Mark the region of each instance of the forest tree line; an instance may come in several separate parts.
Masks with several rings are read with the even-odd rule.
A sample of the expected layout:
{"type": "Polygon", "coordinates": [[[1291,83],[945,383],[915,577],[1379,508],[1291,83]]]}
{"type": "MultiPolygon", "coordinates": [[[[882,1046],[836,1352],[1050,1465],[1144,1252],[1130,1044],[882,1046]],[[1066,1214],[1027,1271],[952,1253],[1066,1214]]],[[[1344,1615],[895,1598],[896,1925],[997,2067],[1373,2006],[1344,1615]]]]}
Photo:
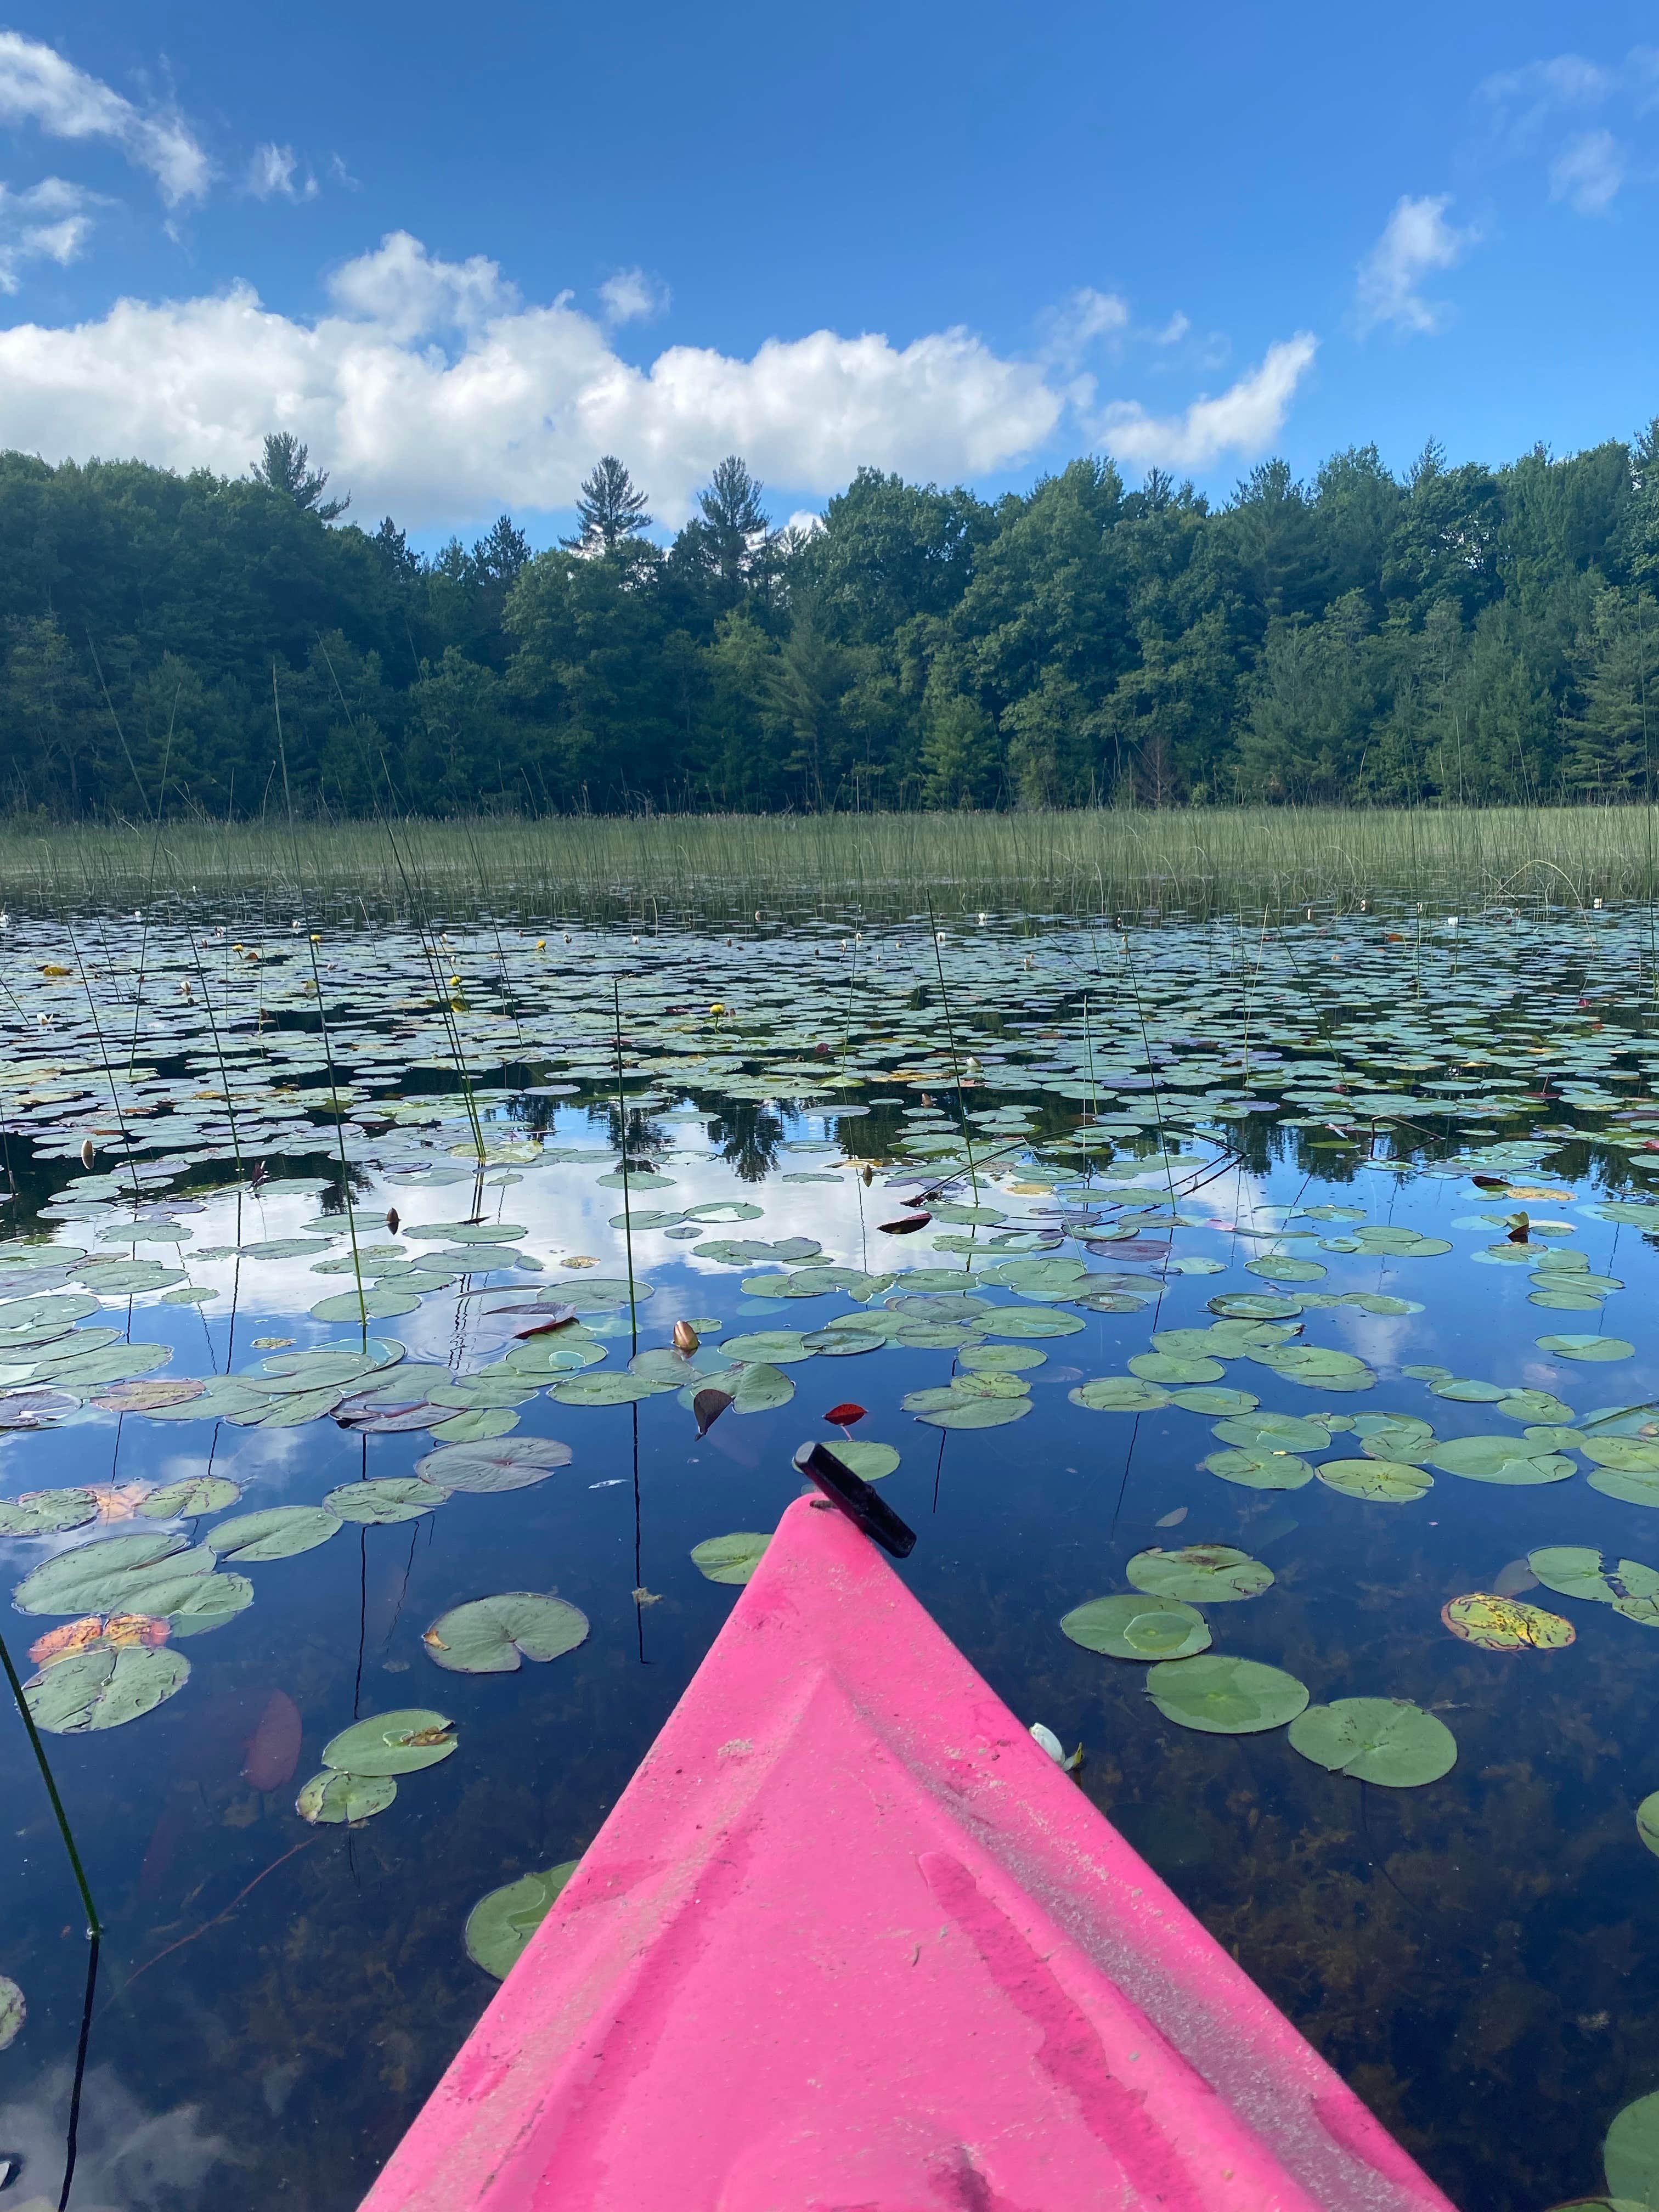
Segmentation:
{"type": "Polygon", "coordinates": [[[1431,445],[1401,481],[1366,447],[1334,455],[1307,484],[1270,460],[1218,505],[1158,471],[1129,490],[1109,460],[1091,457],[995,501],[863,470],[810,532],[772,529],[761,487],[735,456],[716,468],[692,519],[665,544],[652,537],[647,492],[611,456],[586,481],[574,538],[537,554],[507,514],[478,541],[418,555],[392,520],[360,527],[292,436],[273,436],[248,477],[0,453],[0,806],[51,817],[405,811],[1167,805],[1261,801],[1372,804],[1625,801],[1652,793],[1659,673],[1659,419],[1638,437],[1555,459],[1540,448],[1504,467],[1451,464],[1431,445]]]}

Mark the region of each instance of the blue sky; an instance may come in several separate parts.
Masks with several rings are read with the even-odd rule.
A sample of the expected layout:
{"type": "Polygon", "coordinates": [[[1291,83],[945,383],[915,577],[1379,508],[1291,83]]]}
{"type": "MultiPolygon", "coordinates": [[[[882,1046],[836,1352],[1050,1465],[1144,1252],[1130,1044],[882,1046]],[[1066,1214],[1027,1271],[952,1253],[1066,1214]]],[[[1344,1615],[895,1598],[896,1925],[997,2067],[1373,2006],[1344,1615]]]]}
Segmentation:
{"type": "Polygon", "coordinates": [[[0,42],[0,441],[54,458],[97,453],[240,471],[268,427],[295,428],[369,521],[389,508],[425,542],[511,509],[545,542],[599,453],[619,452],[672,526],[722,453],[744,452],[780,518],[815,508],[862,462],[995,491],[1087,450],[1111,452],[1132,483],[1158,465],[1218,495],[1269,453],[1309,474],[1331,449],[1373,439],[1401,470],[1432,435],[1455,457],[1501,460],[1540,440],[1559,453],[1630,432],[1659,408],[1655,217],[1659,203],[1659,21],[1637,8],[1196,6],[994,8],[969,0],[809,8],[524,5],[240,8],[59,3],[13,12],[0,42]]]}

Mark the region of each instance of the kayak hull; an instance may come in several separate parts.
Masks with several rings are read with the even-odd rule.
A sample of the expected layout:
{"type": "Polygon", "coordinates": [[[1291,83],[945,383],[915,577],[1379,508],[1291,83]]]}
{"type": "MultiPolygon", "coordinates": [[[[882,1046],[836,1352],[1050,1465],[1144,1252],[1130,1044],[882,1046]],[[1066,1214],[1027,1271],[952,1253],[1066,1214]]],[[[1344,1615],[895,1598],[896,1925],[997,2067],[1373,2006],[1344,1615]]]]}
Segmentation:
{"type": "Polygon", "coordinates": [[[1452,2212],[1448,2201],[1018,1723],[865,1539],[832,1506],[797,1500],[704,1662],[586,1856],[364,2203],[368,2212],[1452,2212]]]}

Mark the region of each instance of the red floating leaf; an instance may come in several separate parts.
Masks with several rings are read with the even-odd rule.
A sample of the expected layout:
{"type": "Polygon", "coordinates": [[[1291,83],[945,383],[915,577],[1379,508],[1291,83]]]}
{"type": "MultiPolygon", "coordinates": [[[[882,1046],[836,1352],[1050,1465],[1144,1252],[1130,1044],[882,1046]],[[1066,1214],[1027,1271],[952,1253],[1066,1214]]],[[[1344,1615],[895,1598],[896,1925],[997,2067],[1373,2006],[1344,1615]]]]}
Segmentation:
{"type": "Polygon", "coordinates": [[[732,1395],[715,1388],[710,1387],[698,1391],[693,1399],[692,1407],[697,1423],[699,1439],[705,1436],[716,1420],[732,1402],[732,1395]]]}
{"type": "Polygon", "coordinates": [[[829,1410],[823,1417],[826,1421],[844,1428],[851,1425],[865,1417],[867,1409],[850,1401],[838,1404],[829,1410]]]}

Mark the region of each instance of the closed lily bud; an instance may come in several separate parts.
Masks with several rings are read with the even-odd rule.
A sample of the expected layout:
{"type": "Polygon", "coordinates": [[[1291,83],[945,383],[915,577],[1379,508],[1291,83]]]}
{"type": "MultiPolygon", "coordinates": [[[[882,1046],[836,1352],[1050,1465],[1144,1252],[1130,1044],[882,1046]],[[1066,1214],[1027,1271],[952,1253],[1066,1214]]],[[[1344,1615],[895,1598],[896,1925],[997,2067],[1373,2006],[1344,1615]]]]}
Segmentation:
{"type": "Polygon", "coordinates": [[[80,1155],[83,1169],[90,1170],[94,1164],[95,1155],[95,1146],[93,1139],[88,1136],[84,1139],[81,1147],[80,1155]]]}
{"type": "Polygon", "coordinates": [[[672,1341],[676,1349],[687,1355],[694,1353],[699,1349],[701,1340],[697,1333],[689,1322],[682,1319],[673,1323],[672,1341]]]}
{"type": "Polygon", "coordinates": [[[397,1208],[393,1206],[388,1209],[386,1217],[386,1226],[390,1233],[396,1237],[399,1228],[400,1218],[397,1208]]]}

